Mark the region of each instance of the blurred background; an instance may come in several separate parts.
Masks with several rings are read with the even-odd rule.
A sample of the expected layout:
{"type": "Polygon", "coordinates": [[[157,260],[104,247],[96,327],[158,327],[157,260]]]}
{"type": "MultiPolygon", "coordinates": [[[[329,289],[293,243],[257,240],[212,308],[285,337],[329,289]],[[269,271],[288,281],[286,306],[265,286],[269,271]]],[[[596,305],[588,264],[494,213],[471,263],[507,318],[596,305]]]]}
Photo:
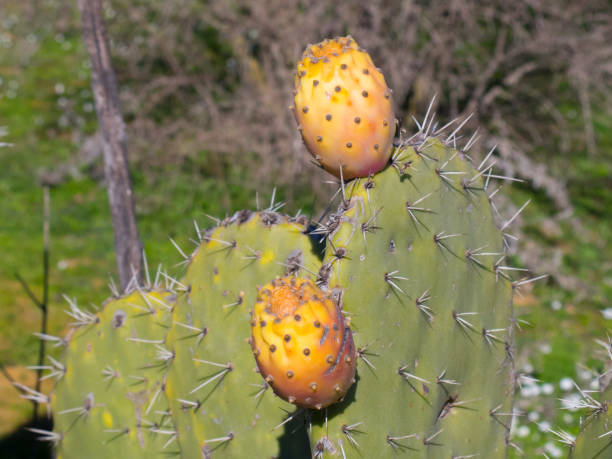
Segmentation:
{"type": "MultiPolygon", "coordinates": [[[[605,371],[598,359],[596,338],[605,341],[612,319],[612,4],[607,0],[429,1],[167,0],[109,0],[103,6],[128,134],[128,151],[140,232],[151,268],[162,262],[172,272],[181,273],[173,264],[182,260],[168,238],[189,248],[194,218],[202,228],[215,224],[206,214],[221,218],[241,208],[266,207],[274,190],[289,214],[300,211],[317,219],[335,190],[327,175],[311,166],[289,110],[295,65],[307,43],[350,33],[381,68],[393,93],[396,114],[407,136],[417,130],[413,117],[421,120],[433,96],[440,123],[472,113],[463,142],[478,128],[479,139],[471,155],[478,160],[497,144],[497,170],[525,181],[504,186],[495,203],[502,216],[512,216],[528,198],[532,201],[516,220],[513,262],[535,275],[550,274],[546,280],[524,286],[515,302],[523,331],[517,335],[517,366],[523,376],[517,394],[518,417],[513,428],[513,457],[565,457],[566,450],[549,428],[578,431],[580,412],[562,409],[559,399],[575,397],[573,382],[596,391],[598,373],[605,371]]],[[[21,430],[32,418],[32,407],[8,381],[8,377],[33,386],[34,373],[26,367],[36,364],[41,315],[15,275],[21,276],[38,296],[43,284],[42,255],[43,183],[50,184],[50,335],[61,335],[67,321],[65,295],[82,305],[101,304],[109,292],[107,285],[115,270],[113,238],[87,55],[83,44],[76,0],[1,0],[0,5],[0,143],[12,144],[0,149],[0,359],[6,374],[0,376],[0,451],[8,457],[49,457],[49,450],[32,446],[30,433],[21,430]]]]}

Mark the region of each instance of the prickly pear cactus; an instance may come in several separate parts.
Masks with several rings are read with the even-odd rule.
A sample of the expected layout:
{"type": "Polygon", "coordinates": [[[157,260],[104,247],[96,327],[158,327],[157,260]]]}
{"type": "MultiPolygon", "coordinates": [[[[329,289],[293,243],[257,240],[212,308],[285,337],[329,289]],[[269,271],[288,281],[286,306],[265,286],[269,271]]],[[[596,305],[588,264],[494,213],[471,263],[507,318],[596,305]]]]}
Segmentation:
{"type": "Polygon", "coordinates": [[[295,83],[294,114],[305,144],[318,163],[335,176],[347,179],[367,176],[385,167],[391,154],[393,137],[395,132],[395,119],[391,103],[390,91],[381,72],[374,65],[368,53],[358,47],[357,43],[350,36],[327,40],[307,48],[298,64],[295,83]]]}
{"type": "Polygon", "coordinates": [[[51,399],[59,457],[66,459],[74,457],[100,458],[105,457],[144,457],[157,455],[161,452],[176,452],[178,446],[172,443],[176,436],[163,434],[174,430],[172,418],[168,414],[168,403],[163,393],[165,384],[168,355],[163,343],[175,297],[172,293],[164,291],[136,291],[124,297],[109,300],[97,315],[72,306],[75,330],[66,342],[65,356],[62,363],[63,371],[51,399]]]}
{"type": "Polygon", "coordinates": [[[437,138],[423,138],[395,151],[392,167],[372,177],[351,182],[346,188],[344,201],[325,226],[329,242],[324,264],[319,275],[320,285],[341,290],[344,312],[350,317],[360,358],[356,383],[343,402],[332,406],[314,418],[311,440],[316,457],[391,457],[398,455],[427,458],[476,457],[504,458],[510,421],[502,415],[511,411],[512,285],[499,274],[495,263],[503,254],[502,236],[493,219],[481,175],[460,152],[447,146],[437,138]]]}
{"type": "Polygon", "coordinates": [[[57,431],[45,435],[58,443],[61,457],[155,457],[174,453],[185,458],[234,457],[393,457],[397,455],[425,458],[505,457],[511,415],[513,357],[513,286],[502,263],[505,254],[502,236],[492,217],[486,186],[492,175],[486,160],[476,169],[465,152],[454,148],[457,130],[441,141],[440,132],[426,115],[419,133],[393,150],[394,121],[387,85],[367,54],[350,37],[324,42],[308,49],[297,69],[296,117],[309,150],[328,171],[342,178],[361,177],[342,185],[342,204],[314,233],[324,236],[325,258],[319,259],[320,245],[306,235],[306,219],[285,217],[271,210],[255,213],[242,210],[201,235],[199,248],[185,259],[186,273],[180,280],[172,280],[166,291],[137,292],[108,302],[97,315],[73,311],[78,327],[68,342],[66,360],[53,371],[61,378],[52,401],[57,431]]]}

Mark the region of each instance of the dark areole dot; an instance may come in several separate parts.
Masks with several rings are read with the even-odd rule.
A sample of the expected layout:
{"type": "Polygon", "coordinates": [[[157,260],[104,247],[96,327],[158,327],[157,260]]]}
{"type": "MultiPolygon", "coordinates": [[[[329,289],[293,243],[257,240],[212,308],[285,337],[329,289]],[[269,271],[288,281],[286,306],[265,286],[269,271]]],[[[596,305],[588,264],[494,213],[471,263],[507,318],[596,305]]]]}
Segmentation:
{"type": "Polygon", "coordinates": [[[368,97],[368,92],[364,90],[363,92],[362,90],[362,96],[364,97],[368,97]]]}
{"type": "Polygon", "coordinates": [[[270,352],[275,352],[276,348],[277,347],[273,344],[272,343],[269,347],[270,352]]]}
{"type": "Polygon", "coordinates": [[[291,338],[292,337],[288,334],[285,334],[283,338],[285,342],[289,342],[291,338]]]}
{"type": "Polygon", "coordinates": [[[302,113],[307,113],[309,109],[306,105],[305,107],[303,107],[302,111],[304,112],[302,113]]]}
{"type": "Polygon", "coordinates": [[[327,121],[331,121],[332,117],[332,115],[331,114],[327,114],[325,118],[326,118],[327,121]]]}
{"type": "Polygon", "coordinates": [[[289,370],[286,373],[286,374],[288,378],[292,378],[294,375],[293,371],[289,370]]]}
{"type": "Polygon", "coordinates": [[[310,349],[308,348],[304,348],[303,350],[303,354],[307,356],[310,354],[310,349]]]}
{"type": "Polygon", "coordinates": [[[361,122],[361,118],[359,117],[355,117],[354,120],[355,123],[358,124],[361,122]]]}

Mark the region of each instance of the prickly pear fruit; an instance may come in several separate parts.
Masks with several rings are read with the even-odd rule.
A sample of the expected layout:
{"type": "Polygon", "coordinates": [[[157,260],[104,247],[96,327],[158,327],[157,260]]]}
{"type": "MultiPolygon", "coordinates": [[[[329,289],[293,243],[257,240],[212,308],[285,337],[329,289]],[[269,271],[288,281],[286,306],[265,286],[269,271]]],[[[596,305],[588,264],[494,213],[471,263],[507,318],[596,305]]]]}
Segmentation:
{"type": "Polygon", "coordinates": [[[320,409],[341,400],[355,380],[356,362],[356,353],[350,328],[345,322],[341,308],[328,294],[320,289],[310,280],[291,276],[276,279],[259,289],[258,298],[252,314],[252,335],[251,344],[260,372],[277,395],[299,406],[320,409]]]}
{"type": "Polygon", "coordinates": [[[390,158],[395,130],[395,120],[390,97],[390,91],[381,72],[375,67],[369,54],[360,48],[351,36],[324,41],[316,45],[310,45],[304,52],[298,65],[295,81],[294,114],[306,146],[315,159],[329,172],[338,177],[342,174],[343,178],[366,177],[384,168],[390,158]]]}

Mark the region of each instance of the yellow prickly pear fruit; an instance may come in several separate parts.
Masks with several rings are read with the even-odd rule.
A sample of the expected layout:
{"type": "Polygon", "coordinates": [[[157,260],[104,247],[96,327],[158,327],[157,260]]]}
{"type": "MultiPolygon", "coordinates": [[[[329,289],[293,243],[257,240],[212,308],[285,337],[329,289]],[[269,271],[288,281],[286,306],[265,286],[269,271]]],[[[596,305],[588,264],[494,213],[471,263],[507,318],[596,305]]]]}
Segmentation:
{"type": "Polygon", "coordinates": [[[350,328],[345,324],[344,315],[336,302],[309,280],[291,276],[276,279],[260,288],[251,319],[252,335],[250,342],[260,372],[277,395],[290,402],[303,407],[320,409],[341,400],[355,380],[356,362],[356,353],[350,328]]]}
{"type": "Polygon", "coordinates": [[[295,80],[294,114],[304,141],[309,151],[326,170],[336,176],[345,178],[365,177],[384,168],[392,152],[395,123],[389,89],[381,72],[375,67],[369,54],[360,48],[352,38],[348,36],[324,41],[315,45],[309,45],[297,66],[297,74],[295,80]]]}

